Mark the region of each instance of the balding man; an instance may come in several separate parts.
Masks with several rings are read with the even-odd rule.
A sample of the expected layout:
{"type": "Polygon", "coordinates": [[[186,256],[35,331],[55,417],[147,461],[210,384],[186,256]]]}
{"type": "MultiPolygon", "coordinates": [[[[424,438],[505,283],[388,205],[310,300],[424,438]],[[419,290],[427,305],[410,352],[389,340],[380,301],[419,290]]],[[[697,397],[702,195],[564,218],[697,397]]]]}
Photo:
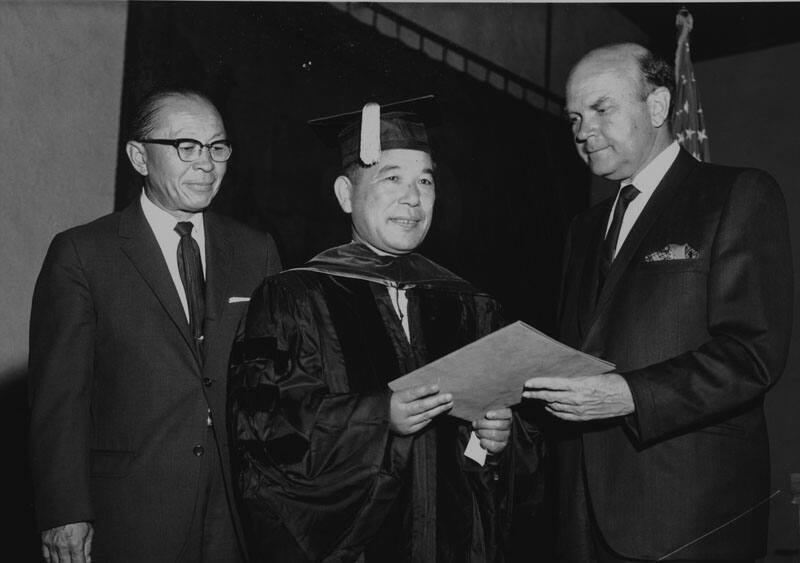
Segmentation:
{"type": "Polygon", "coordinates": [[[29,373],[32,403],[31,447],[37,521],[42,533],[42,554],[47,562],[176,562],[233,562],[242,559],[233,515],[224,417],[228,358],[251,291],[265,277],[281,268],[272,238],[207,211],[225,174],[231,148],[220,113],[206,97],[194,91],[162,90],[147,97],[137,110],[126,150],[132,165],[143,178],[142,195],[125,209],[55,236],[36,284],[31,320],[29,373]]]}
{"type": "Polygon", "coordinates": [[[639,45],[623,44],[593,50],[574,67],[567,82],[567,108],[577,149],[594,174],[620,183],[618,194],[575,218],[568,235],[560,312],[561,336],[565,342],[616,364],[616,372],[593,378],[571,377],[529,380],[525,396],[546,402],[547,411],[567,422],[566,437],[559,449],[561,555],[563,561],[751,561],[765,554],[769,489],[769,453],[763,406],[764,394],[783,372],[792,321],[792,262],[785,205],[776,181],[762,171],[698,163],[674,141],[668,124],[674,86],[673,69],[639,45]]]}

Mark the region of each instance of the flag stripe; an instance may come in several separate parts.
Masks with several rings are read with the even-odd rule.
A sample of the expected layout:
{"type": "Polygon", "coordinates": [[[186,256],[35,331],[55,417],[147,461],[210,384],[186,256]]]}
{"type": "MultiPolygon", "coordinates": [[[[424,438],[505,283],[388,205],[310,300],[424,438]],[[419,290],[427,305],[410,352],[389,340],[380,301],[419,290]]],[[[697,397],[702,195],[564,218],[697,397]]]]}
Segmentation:
{"type": "Polygon", "coordinates": [[[675,68],[676,86],[675,100],[672,121],[672,130],[678,142],[698,160],[708,162],[710,158],[710,152],[709,141],[705,125],[703,112],[700,101],[698,88],[690,55],[689,34],[692,26],[691,15],[682,10],[678,15],[677,21],[679,28],[687,25],[689,29],[683,29],[679,36],[676,52],[675,68]]]}

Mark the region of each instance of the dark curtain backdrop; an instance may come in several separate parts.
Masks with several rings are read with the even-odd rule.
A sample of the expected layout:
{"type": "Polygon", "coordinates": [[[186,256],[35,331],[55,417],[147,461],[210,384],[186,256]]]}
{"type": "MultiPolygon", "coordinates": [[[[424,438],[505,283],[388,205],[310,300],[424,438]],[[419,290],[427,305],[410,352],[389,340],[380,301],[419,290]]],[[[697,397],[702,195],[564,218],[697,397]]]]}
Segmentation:
{"type": "Polygon", "coordinates": [[[588,202],[589,174],[574,152],[566,123],[376,31],[326,3],[197,3],[131,2],[129,9],[116,204],[119,209],[138,195],[141,183],[123,153],[129,114],[136,100],[153,85],[164,83],[200,88],[210,94],[224,115],[235,150],[222,188],[212,208],[274,234],[287,267],[298,265],[323,249],[349,240],[349,223],[334,199],[332,185],[338,170],[338,155],[316,137],[306,123],[311,118],[357,109],[368,100],[388,102],[431,93],[437,95],[444,122],[432,133],[437,169],[437,199],[434,222],[422,252],[501,298],[508,320],[523,319],[548,332],[553,331],[563,238],[570,218],[588,202]]]}

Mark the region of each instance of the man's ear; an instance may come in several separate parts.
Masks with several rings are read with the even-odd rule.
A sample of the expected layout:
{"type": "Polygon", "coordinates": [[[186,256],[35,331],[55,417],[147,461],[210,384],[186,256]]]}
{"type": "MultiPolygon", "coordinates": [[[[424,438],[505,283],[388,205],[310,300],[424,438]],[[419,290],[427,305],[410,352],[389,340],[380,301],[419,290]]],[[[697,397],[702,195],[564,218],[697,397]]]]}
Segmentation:
{"type": "Polygon", "coordinates": [[[647,104],[650,115],[652,125],[657,128],[663,126],[668,117],[671,97],[668,88],[661,86],[654,89],[647,97],[647,104]]]}
{"type": "Polygon", "coordinates": [[[342,210],[347,213],[352,213],[352,200],[351,202],[353,188],[351,180],[347,176],[341,175],[334,180],[334,189],[336,197],[342,210]]]}
{"type": "Polygon", "coordinates": [[[148,176],[147,159],[143,144],[136,141],[128,141],[126,145],[126,153],[134,169],[143,176],[148,176]]]}

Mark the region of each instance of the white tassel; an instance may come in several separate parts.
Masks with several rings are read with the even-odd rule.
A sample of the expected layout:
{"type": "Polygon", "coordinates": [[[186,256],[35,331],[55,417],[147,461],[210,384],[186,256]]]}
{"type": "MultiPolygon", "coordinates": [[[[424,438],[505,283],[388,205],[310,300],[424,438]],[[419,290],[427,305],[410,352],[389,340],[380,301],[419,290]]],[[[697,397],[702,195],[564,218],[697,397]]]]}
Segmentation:
{"type": "Polygon", "coordinates": [[[360,143],[360,159],[366,166],[370,166],[378,162],[381,150],[380,139],[380,107],[377,103],[371,102],[363,106],[362,113],[360,143]]]}

